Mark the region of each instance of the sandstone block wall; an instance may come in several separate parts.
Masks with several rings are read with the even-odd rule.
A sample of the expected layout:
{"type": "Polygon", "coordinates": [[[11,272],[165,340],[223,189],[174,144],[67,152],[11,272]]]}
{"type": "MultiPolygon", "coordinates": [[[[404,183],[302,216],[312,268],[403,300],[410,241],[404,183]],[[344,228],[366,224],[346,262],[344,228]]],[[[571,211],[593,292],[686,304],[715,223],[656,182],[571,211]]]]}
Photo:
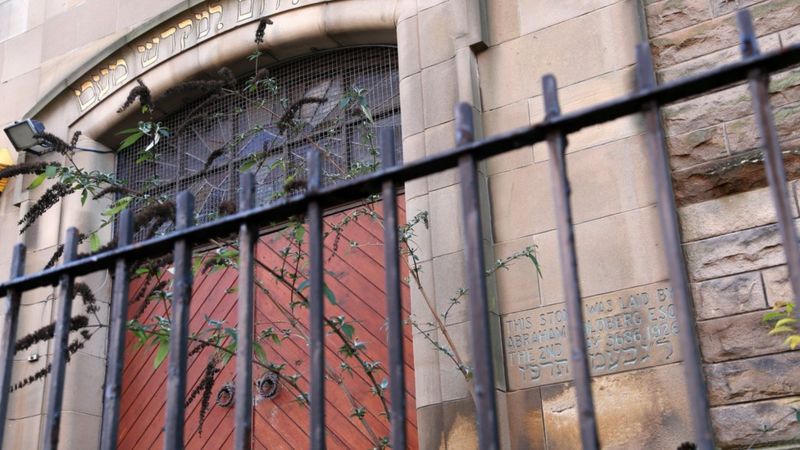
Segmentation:
{"type": "MultiPolygon", "coordinates": [[[[723,448],[774,443],[797,439],[800,427],[791,412],[790,403],[797,400],[796,352],[787,352],[780,337],[768,337],[768,327],[760,321],[764,312],[776,302],[793,299],[787,283],[785,261],[764,174],[763,164],[747,86],[742,85],[665,108],[664,117],[683,232],[684,248],[694,294],[698,326],[717,439],[723,448]]],[[[800,3],[792,0],[749,1],[741,0],[665,0],[645,2],[648,31],[660,81],[665,82],[739,59],[735,11],[745,7],[751,10],[762,51],[774,50],[800,42],[800,3]]],[[[800,70],[794,69],[775,76],[769,87],[789,179],[797,178],[800,120],[800,70]]],[[[796,209],[798,182],[792,182],[791,190],[796,209]]]]}

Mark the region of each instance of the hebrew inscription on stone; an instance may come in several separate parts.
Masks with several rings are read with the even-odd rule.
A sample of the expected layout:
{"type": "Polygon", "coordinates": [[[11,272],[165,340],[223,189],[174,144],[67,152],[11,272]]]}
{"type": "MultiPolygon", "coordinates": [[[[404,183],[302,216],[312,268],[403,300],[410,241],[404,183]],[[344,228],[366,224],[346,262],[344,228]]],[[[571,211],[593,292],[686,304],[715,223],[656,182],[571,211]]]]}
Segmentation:
{"type": "MultiPolygon", "coordinates": [[[[671,291],[665,282],[583,299],[584,323],[587,349],[592,375],[597,376],[680,361],[678,338],[678,326],[671,291]]],[[[503,333],[505,357],[510,388],[519,389],[573,380],[569,363],[569,348],[565,305],[561,303],[536,308],[503,316],[503,333]]]]}

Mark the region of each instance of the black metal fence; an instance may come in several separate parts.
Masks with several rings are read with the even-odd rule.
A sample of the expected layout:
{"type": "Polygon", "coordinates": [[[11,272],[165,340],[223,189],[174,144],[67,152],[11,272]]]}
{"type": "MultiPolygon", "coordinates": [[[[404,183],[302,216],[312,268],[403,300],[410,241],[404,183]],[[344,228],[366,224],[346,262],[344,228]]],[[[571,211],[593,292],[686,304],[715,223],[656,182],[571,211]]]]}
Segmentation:
{"type": "Polygon", "coordinates": [[[388,308],[391,390],[391,448],[406,448],[402,330],[396,194],[397,185],[458,166],[463,208],[464,244],[469,284],[475,393],[480,449],[499,449],[499,440],[482,245],[477,166],[478,161],[534,143],[548,141],[568,326],[571,368],[574,374],[582,448],[597,449],[599,444],[586,350],[565,154],[568,134],[628,115],[644,114],[663,240],[679,323],[686,381],[697,449],[714,449],[713,434],[675,203],[659,107],[748,80],[765,154],[766,171],[787,258],[793,292],[800,295],[800,250],[793,224],[785,174],[769,99],[769,74],[800,63],[800,45],[761,56],[748,11],[738,13],[741,40],[742,60],[724,67],[657,87],[648,44],[637,46],[638,90],[630,95],[570,114],[560,114],[555,77],[547,76],[542,80],[547,118],[534,126],[473,142],[472,107],[463,103],[456,108],[457,148],[395,167],[392,132],[382,135],[383,169],[377,173],[330,187],[321,187],[319,156],[310,155],[308,191],[277,204],[254,208],[254,177],[250,174],[243,174],[239,212],[210,223],[193,226],[193,199],[186,191],[177,196],[176,231],[139,243],[132,243],[131,211],[122,213],[118,248],[76,261],[78,230],[67,230],[63,265],[34,274],[23,275],[25,248],[21,243],[14,249],[11,278],[0,285],[0,296],[6,296],[0,378],[0,423],[5,423],[20,299],[24,291],[59,284],[58,318],[55,331],[55,348],[47,407],[44,449],[57,448],[67,353],[68,328],[75,277],[114,267],[116,276],[113,291],[101,445],[105,450],[116,447],[128,291],[127,267],[134,260],[174,252],[173,330],[170,340],[164,448],[182,448],[188,336],[188,311],[192,282],[191,257],[192,243],[239,231],[240,247],[239,307],[235,415],[235,448],[249,448],[252,425],[252,368],[248,358],[252,351],[253,317],[253,252],[259,226],[283,220],[303,212],[309,223],[310,254],[311,390],[310,397],[311,447],[325,449],[322,218],[323,208],[381,192],[384,205],[386,287],[388,308]]]}

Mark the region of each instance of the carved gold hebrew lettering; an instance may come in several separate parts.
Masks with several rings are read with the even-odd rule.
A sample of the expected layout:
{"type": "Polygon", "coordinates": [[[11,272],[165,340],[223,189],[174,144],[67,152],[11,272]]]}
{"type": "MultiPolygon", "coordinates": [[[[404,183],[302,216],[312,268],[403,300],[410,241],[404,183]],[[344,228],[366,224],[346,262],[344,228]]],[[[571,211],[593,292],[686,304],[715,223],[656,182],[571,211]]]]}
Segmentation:
{"type": "Polygon", "coordinates": [[[253,17],[254,13],[253,8],[254,10],[254,0],[237,0],[237,23],[248,19],[253,17]],[[247,3],[249,6],[243,8],[243,3],[247,3]]]}
{"type": "Polygon", "coordinates": [[[198,22],[197,27],[197,40],[201,39],[206,36],[207,36],[210,31],[210,24],[209,13],[206,11],[202,11],[204,12],[195,14],[195,18],[196,18],[198,22]]]}
{"type": "Polygon", "coordinates": [[[173,55],[176,51],[176,41],[175,37],[177,31],[177,27],[171,27],[161,33],[161,39],[166,39],[171,37],[171,52],[173,55]]]}
{"type": "MultiPolygon", "coordinates": [[[[186,39],[191,35],[193,26],[193,22],[190,18],[182,21],[178,24],[178,28],[184,30],[181,36],[180,40],[181,46],[181,50],[186,49],[186,39]]],[[[198,16],[200,15],[195,15],[198,16]]]]}
{"type": "Polygon", "coordinates": [[[157,61],[159,53],[160,38],[154,37],[151,41],[146,43],[142,45],[137,46],[137,50],[141,57],[140,61],[143,68],[145,68],[151,65],[157,61]]]}
{"type": "Polygon", "coordinates": [[[219,3],[208,8],[208,13],[213,17],[216,13],[218,16],[216,28],[218,30],[222,29],[224,25],[222,22],[223,8],[219,3]]]}
{"type": "Polygon", "coordinates": [[[78,99],[80,107],[82,112],[90,107],[98,101],[97,95],[95,91],[94,85],[91,81],[87,81],[81,84],[80,90],[75,90],[74,92],[78,99]],[[85,99],[83,94],[88,91],[91,91],[91,95],[85,99]]]}
{"type": "Polygon", "coordinates": [[[124,59],[118,59],[115,63],[109,66],[109,71],[110,69],[115,76],[113,82],[115,87],[120,86],[128,77],[129,72],[127,64],[124,59]],[[121,75],[117,75],[117,69],[122,69],[123,73],[121,75]]]}
{"type": "Polygon", "coordinates": [[[111,79],[108,75],[109,75],[109,70],[105,68],[101,69],[99,75],[93,75],[92,79],[96,85],[99,91],[98,97],[101,98],[110,92],[112,88],[111,79]]]}

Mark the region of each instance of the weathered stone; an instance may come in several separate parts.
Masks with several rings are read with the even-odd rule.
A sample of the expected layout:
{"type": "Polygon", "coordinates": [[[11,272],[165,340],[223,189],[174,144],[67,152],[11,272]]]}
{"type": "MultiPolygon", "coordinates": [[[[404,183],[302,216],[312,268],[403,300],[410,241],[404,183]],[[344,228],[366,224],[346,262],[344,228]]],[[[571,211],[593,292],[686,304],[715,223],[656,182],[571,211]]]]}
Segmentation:
{"type": "Polygon", "coordinates": [[[769,225],[741,231],[717,237],[689,243],[684,246],[689,273],[692,278],[699,281],[742,272],[783,264],[785,260],[777,225],[769,225]]]}
{"type": "MultiPolygon", "coordinates": [[[[439,358],[439,373],[442,397],[442,402],[461,399],[469,397],[470,390],[467,382],[453,359],[441,351],[437,351],[439,358]]],[[[472,365],[473,355],[471,344],[471,331],[469,322],[463,322],[458,324],[447,326],[447,331],[455,346],[455,352],[460,356],[463,363],[468,366],[472,365]]],[[[447,342],[440,330],[438,336],[441,343],[452,349],[447,342]]]]}
{"type": "MultiPolygon", "coordinates": [[[[419,335],[415,335],[413,341],[415,396],[415,402],[418,409],[418,419],[419,423],[426,423],[419,414],[419,412],[430,405],[439,405],[442,401],[439,373],[439,352],[430,341],[423,336],[419,335]]],[[[427,332],[430,339],[434,341],[438,340],[438,332],[435,330],[427,332]]],[[[429,427],[420,427],[421,432],[429,427]]],[[[437,448],[424,446],[420,448],[437,448]]],[[[422,434],[419,440],[423,440],[422,434]]]]}
{"type": "MultiPolygon", "coordinates": [[[[768,188],[762,188],[681,207],[679,212],[684,243],[707,238],[765,225],[776,222],[776,214],[768,188]]],[[[791,207],[793,217],[797,217],[797,209],[793,201],[791,207]]]]}
{"type": "Polygon", "coordinates": [[[439,256],[455,252],[461,249],[462,242],[460,192],[457,186],[452,186],[433,191],[429,194],[430,216],[430,230],[432,249],[432,256],[439,256]]]}
{"type": "Polygon", "coordinates": [[[445,2],[420,12],[418,16],[419,22],[419,32],[422,38],[419,55],[422,69],[442,62],[452,57],[454,52],[454,46],[451,27],[453,23],[453,8],[451,2],[445,2]]]}
{"type": "MultiPolygon", "coordinates": [[[[419,133],[403,138],[403,158],[404,162],[411,162],[425,157],[425,137],[424,133],[419,133]]],[[[428,188],[427,177],[420,177],[406,182],[405,187],[406,203],[416,198],[427,196],[429,190],[428,188]]],[[[427,198],[425,201],[426,205],[425,210],[427,210],[427,198]]],[[[413,215],[408,216],[413,218],[413,215]]]]}
{"type": "Polygon", "coordinates": [[[742,85],[727,89],[711,95],[704,96],[679,103],[663,108],[664,119],[669,135],[677,135],[715,125],[749,115],[752,111],[752,102],[746,86],[742,85]]]}
{"type": "Polygon", "coordinates": [[[446,450],[445,431],[443,425],[443,404],[437,403],[416,409],[417,421],[420,425],[418,429],[419,448],[424,449],[435,449],[446,450]]]}
{"type": "Polygon", "coordinates": [[[749,313],[698,322],[698,332],[703,359],[707,362],[718,362],[776,353],[789,350],[783,343],[784,338],[779,336],[769,336],[769,325],[762,320],[763,311],[749,313]]]}
{"type": "MultiPolygon", "coordinates": [[[[677,336],[679,331],[675,315],[675,309],[667,283],[661,283],[613,292],[598,296],[582,299],[587,351],[592,375],[598,376],[667,364],[682,360],[677,336]]],[[[569,381],[574,378],[569,366],[569,343],[567,337],[567,316],[564,304],[556,304],[527,310],[503,316],[503,330],[508,382],[510,389],[520,389],[569,381]]]]}
{"type": "MultiPolygon", "coordinates": [[[[641,286],[664,280],[668,277],[659,228],[657,212],[655,206],[638,209],[579,224],[575,227],[579,276],[582,294],[587,297],[624,289],[634,286],[641,286]]],[[[559,247],[556,231],[534,235],[534,241],[538,248],[541,263],[542,275],[540,282],[543,304],[552,304],[564,301],[560,268],[559,247]]]]}
{"type": "MultiPolygon", "coordinates": [[[[424,135],[426,156],[430,156],[450,149],[455,146],[455,121],[451,121],[426,129],[424,135]]],[[[457,169],[450,169],[436,173],[427,177],[428,188],[432,191],[456,184],[459,180],[457,169]]]]}
{"type": "Polygon", "coordinates": [[[546,448],[541,394],[539,389],[533,388],[509,393],[506,398],[509,421],[510,449],[515,450],[539,449],[546,448]]]}
{"type": "MultiPolygon", "coordinates": [[[[760,147],[761,140],[754,116],[749,116],[736,120],[726,124],[725,127],[729,146],[731,153],[738,152],[760,147]]],[[[774,110],[774,118],[779,140],[784,142],[796,139],[800,136],[800,104],[793,104],[780,107],[774,110]]]]}
{"type": "MultiPolygon", "coordinates": [[[[711,413],[717,443],[722,449],[735,448],[744,448],[750,446],[755,442],[760,447],[769,443],[782,444],[797,443],[800,435],[800,421],[795,420],[792,407],[796,407],[800,397],[788,397],[786,398],[712,408],[711,413]]],[[[796,447],[777,447],[787,449],[796,447]]]]}
{"type": "Polygon", "coordinates": [[[40,439],[42,426],[45,419],[45,415],[35,415],[20,419],[9,419],[5,425],[5,437],[2,443],[3,448],[24,449],[33,449],[41,447],[40,439]]]}
{"type": "Polygon", "coordinates": [[[423,106],[423,100],[421,86],[421,76],[418,74],[413,74],[400,81],[400,92],[401,118],[403,125],[402,133],[404,138],[418,134],[424,130],[424,125],[423,114],[419,114],[423,106]]]}
{"type": "Polygon", "coordinates": [[[780,106],[800,101],[800,69],[793,69],[776,74],[771,77],[769,88],[771,96],[770,100],[773,106],[780,106]]]}
{"type": "Polygon", "coordinates": [[[775,397],[781,397],[791,392],[800,392],[800,380],[795,373],[800,361],[800,352],[791,352],[783,354],[772,355],[707,365],[705,371],[711,405],[719,405],[752,401],[775,397]]]}
{"type": "Polygon", "coordinates": [[[474,402],[472,398],[466,398],[449,402],[443,404],[442,412],[447,449],[462,449],[467,450],[478,449],[477,421],[474,402]]]}
{"type": "Polygon", "coordinates": [[[695,287],[694,292],[695,310],[699,319],[708,319],[758,310],[767,307],[760,275],[757,271],[744,274],[721,278],[699,283],[695,287]]]}
{"type": "Polygon", "coordinates": [[[501,2],[486,2],[487,13],[488,19],[487,23],[489,39],[489,45],[493,46],[503,42],[520,36],[520,16],[518,10],[518,5],[516,1],[505,1],[501,2]]]}
{"type": "MultiPolygon", "coordinates": [[[[529,125],[528,101],[523,100],[491,111],[487,111],[482,114],[483,124],[483,128],[485,135],[490,136],[529,125]]],[[[527,146],[522,148],[490,158],[486,162],[487,170],[490,175],[510,170],[528,165],[533,163],[533,155],[531,146],[527,146]]]]}
{"type": "Polygon", "coordinates": [[[722,15],[727,14],[736,10],[738,5],[737,0],[711,0],[711,4],[713,13],[715,17],[722,15]]]}
{"type": "Polygon", "coordinates": [[[651,37],[658,36],[673,31],[687,27],[711,18],[712,17],[708,2],[705,0],[665,0],[647,5],[646,9],[648,33],[651,37]]]}
{"type": "MultiPolygon", "coordinates": [[[[659,80],[663,83],[695,74],[718,67],[724,64],[731,63],[741,59],[741,52],[737,44],[733,46],[691,59],[682,63],[661,68],[658,72],[659,80]]],[[[767,35],[759,37],[757,41],[761,50],[764,52],[780,49],[781,43],[777,33],[767,35]]]]}
{"type": "MultiPolygon", "coordinates": [[[[651,41],[657,67],[665,67],[725,48],[736,45],[738,38],[734,15],[725,15],[681,30],[666,34],[651,41]]],[[[776,0],[762,3],[751,8],[756,30],[761,35],[779,31],[797,23],[797,18],[800,13],[800,5],[794,0],[776,0]]]]}
{"type": "MultiPolygon", "coordinates": [[[[494,109],[541,93],[540,77],[548,73],[556,73],[560,86],[566,86],[626,67],[635,61],[633,43],[639,40],[639,32],[635,1],[625,0],[611,5],[503,43],[478,54],[481,78],[481,89],[484,109],[494,109]]],[[[529,9],[528,14],[541,15],[545,9],[529,9]]],[[[546,7],[547,11],[561,9],[546,7]]]]}
{"type": "Polygon", "coordinates": [[[399,22],[397,26],[398,56],[398,67],[399,77],[402,79],[412,74],[419,72],[420,68],[420,52],[418,22],[418,18],[415,16],[399,22]]]}
{"type": "Polygon", "coordinates": [[[786,266],[778,266],[762,271],[762,272],[768,304],[771,306],[776,304],[776,302],[783,302],[788,301],[794,298],[788,278],[788,270],[786,266]]]}
{"type": "MultiPolygon", "coordinates": [[[[718,198],[767,186],[767,181],[764,173],[763,160],[763,153],[760,149],[735,155],[722,159],[701,164],[685,170],[673,172],[673,180],[676,202],[680,206],[718,198]]],[[[800,177],[800,142],[793,142],[782,145],[783,152],[784,166],[788,180],[800,177]]]]}
{"type": "Polygon", "coordinates": [[[435,304],[440,317],[446,314],[445,323],[449,325],[463,322],[468,319],[468,311],[469,298],[468,294],[460,294],[460,290],[467,288],[467,281],[465,271],[464,252],[459,251],[451,254],[435,257],[433,261],[434,278],[436,282],[435,289],[435,304]]]}
{"type": "MultiPolygon", "coordinates": [[[[540,304],[539,287],[539,278],[535,268],[529,259],[524,258],[510,263],[506,268],[498,270],[495,275],[497,288],[500,312],[505,314],[531,308],[540,304]]],[[[525,237],[520,239],[494,245],[496,259],[504,259],[522,250],[526,247],[533,245],[533,238],[525,237]]]]}
{"type": "Polygon", "coordinates": [[[522,34],[526,34],[585,15],[591,12],[614,3],[614,0],[572,0],[568,2],[562,2],[556,7],[548,0],[519,0],[519,4],[520,26],[522,34]]]}
{"type": "MultiPolygon", "coordinates": [[[[591,107],[600,103],[628,95],[635,87],[635,72],[630,66],[606,74],[560,88],[558,93],[562,112],[567,113],[591,107]]],[[[573,153],[579,150],[606,144],[642,133],[643,129],[640,116],[632,115],[583,129],[569,135],[567,151],[573,153]]],[[[544,100],[541,95],[528,100],[531,124],[545,121],[544,100]]],[[[544,150],[544,158],[536,158],[537,162],[548,158],[545,142],[534,145],[534,153],[539,149],[544,150]]]]}
{"type": "Polygon", "coordinates": [[[495,242],[504,242],[555,228],[555,212],[552,202],[552,196],[550,188],[549,169],[547,163],[537,163],[517,169],[494,175],[489,179],[489,191],[491,196],[492,212],[492,222],[495,242]]]}
{"type": "MultiPolygon", "coordinates": [[[[635,371],[595,378],[592,387],[599,433],[603,448],[624,449],[676,449],[682,442],[691,440],[691,429],[686,394],[684,388],[682,367],[677,364],[657,368],[635,371]]],[[[541,388],[548,449],[553,450],[581,448],[574,391],[570,385],[561,384],[541,388]]]]}
{"type": "Polygon", "coordinates": [[[716,18],[684,29],[667,34],[651,40],[651,45],[657,67],[665,67],[722,49],[737,44],[737,32],[734,18],[730,16],[716,18]]]}
{"type": "MultiPolygon", "coordinates": [[[[423,69],[421,78],[422,86],[421,90],[423,101],[422,111],[424,119],[424,126],[428,128],[452,120],[454,116],[454,106],[457,101],[457,84],[452,82],[456,76],[456,67],[454,58],[433,66],[423,69]]],[[[419,115],[419,109],[415,112],[419,115]]]]}
{"type": "Polygon", "coordinates": [[[677,170],[685,168],[705,162],[723,157],[728,155],[724,135],[723,124],[711,127],[697,130],[675,136],[672,136],[667,139],[667,144],[670,154],[670,161],[672,168],[677,170]]]}
{"type": "Polygon", "coordinates": [[[800,25],[798,25],[782,31],[780,34],[782,44],[785,46],[789,46],[795,44],[800,43],[800,25]]]}

